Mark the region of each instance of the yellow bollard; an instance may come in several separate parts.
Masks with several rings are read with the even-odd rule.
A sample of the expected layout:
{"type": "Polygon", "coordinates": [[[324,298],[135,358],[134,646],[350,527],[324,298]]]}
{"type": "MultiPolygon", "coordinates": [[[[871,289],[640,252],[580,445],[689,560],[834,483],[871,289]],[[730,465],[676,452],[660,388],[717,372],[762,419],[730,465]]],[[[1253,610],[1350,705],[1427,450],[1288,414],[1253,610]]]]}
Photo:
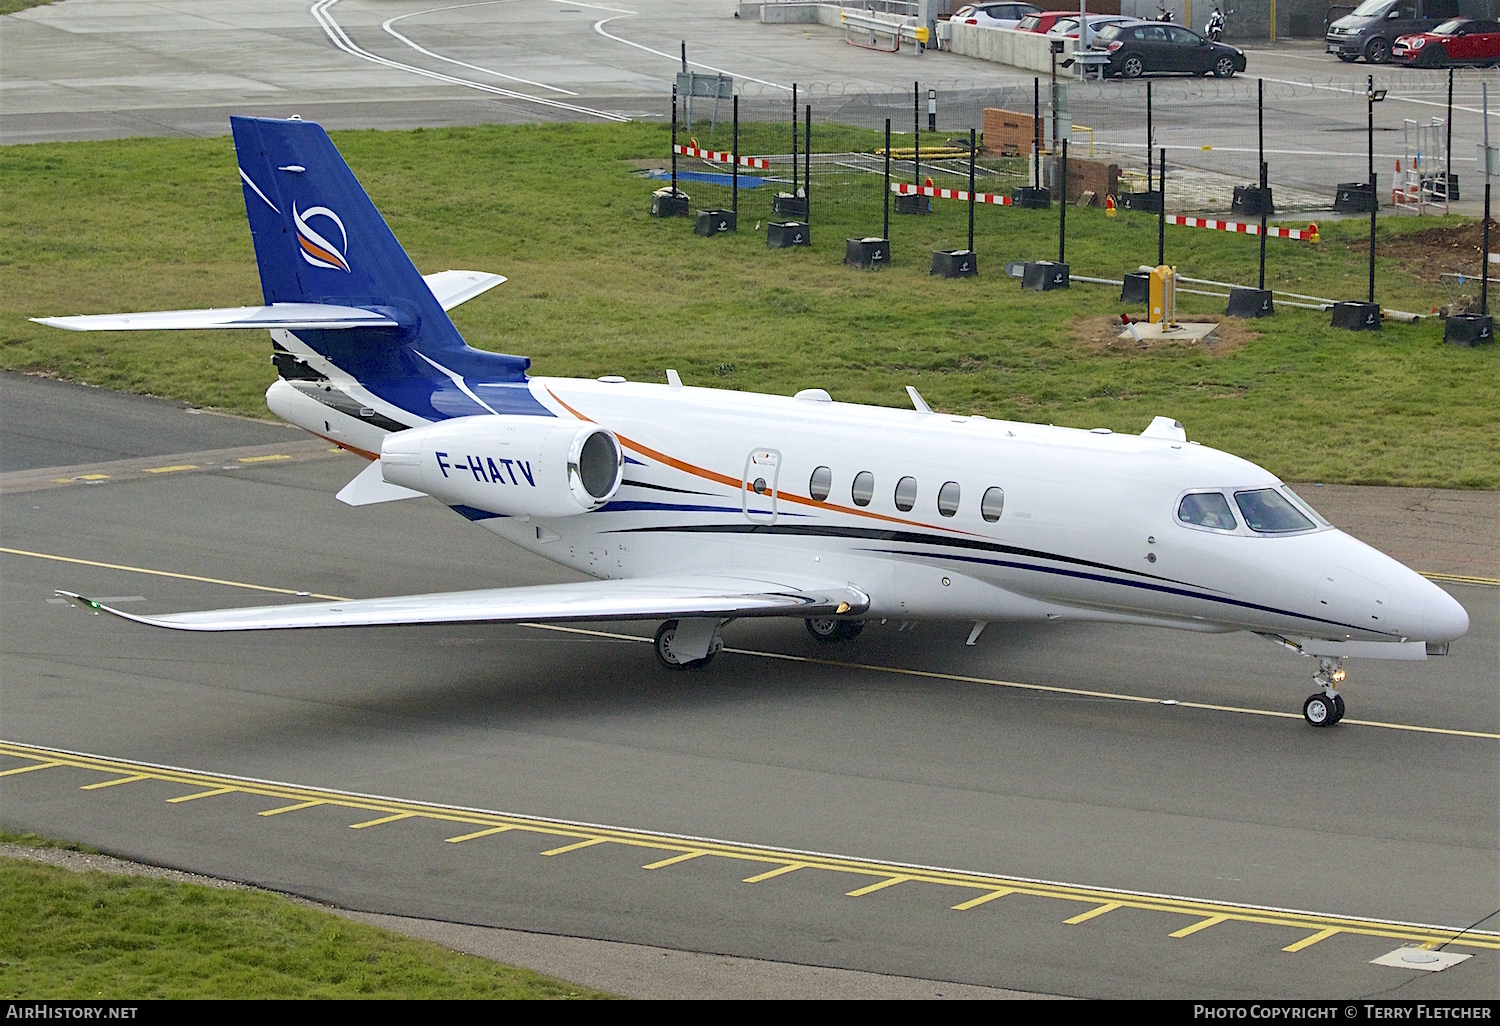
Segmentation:
{"type": "Polygon", "coordinates": [[[1148,321],[1159,324],[1166,328],[1175,327],[1175,286],[1176,276],[1175,267],[1161,265],[1150,271],[1148,321]]]}

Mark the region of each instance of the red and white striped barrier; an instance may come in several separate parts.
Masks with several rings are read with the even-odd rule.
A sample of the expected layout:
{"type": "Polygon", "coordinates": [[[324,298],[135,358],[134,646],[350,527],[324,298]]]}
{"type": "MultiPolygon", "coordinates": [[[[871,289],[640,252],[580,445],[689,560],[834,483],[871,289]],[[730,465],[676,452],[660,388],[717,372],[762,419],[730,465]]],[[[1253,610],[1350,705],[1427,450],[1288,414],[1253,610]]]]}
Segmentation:
{"type": "MultiPolygon", "coordinates": [[[[1260,225],[1250,224],[1169,214],[1164,217],[1167,224],[1254,235],[1260,235],[1260,225]]],[[[1318,241],[1316,226],[1310,225],[1308,229],[1291,229],[1268,226],[1267,237],[1284,238],[1301,241],[1318,241]]]]}
{"type": "MultiPolygon", "coordinates": [[[[734,154],[727,152],[702,150],[698,148],[679,144],[675,144],[672,150],[678,154],[720,163],[734,163],[734,154]]],[[[761,158],[742,156],[738,160],[739,166],[760,169],[769,169],[770,165],[768,160],[761,158]]]]}
{"type": "MultiPolygon", "coordinates": [[[[931,186],[919,186],[900,183],[893,183],[890,187],[892,192],[902,195],[921,195],[940,198],[966,201],[970,198],[967,190],[944,189],[931,186]]],[[[982,193],[975,192],[974,199],[975,203],[987,203],[1004,206],[1013,205],[1009,195],[982,193]]]]}

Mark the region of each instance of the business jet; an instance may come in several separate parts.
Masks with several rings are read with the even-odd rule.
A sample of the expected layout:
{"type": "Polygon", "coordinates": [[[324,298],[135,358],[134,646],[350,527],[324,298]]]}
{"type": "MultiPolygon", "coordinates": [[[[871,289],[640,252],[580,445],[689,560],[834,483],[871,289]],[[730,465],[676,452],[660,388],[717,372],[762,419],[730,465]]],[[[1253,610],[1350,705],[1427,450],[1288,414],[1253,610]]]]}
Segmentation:
{"type": "Polygon", "coordinates": [[[266,395],[276,415],[371,461],[337,496],[352,506],[429,495],[506,541],[590,576],[591,582],[144,616],[61,591],[77,604],[150,626],[188,631],[234,631],[467,622],[658,620],[655,654],[668,668],[701,669],[722,647],[721,626],[741,617],[799,617],[819,642],[850,640],[871,620],[971,620],[970,645],[990,622],[1091,621],[1213,632],[1251,631],[1317,662],[1314,693],[1303,703],[1306,722],[1326,728],[1343,718],[1344,661],[1349,657],[1417,660],[1442,653],[1469,628],[1464,607],[1414,571],[1335,528],[1274,475],[1250,462],[1190,441],[1179,422],[1159,415],[1137,436],[934,412],[910,386],[911,411],[836,402],[820,387],[782,396],[686,386],[672,369],[663,383],[528,377],[529,359],[467,347],[446,312],[505,281],[498,275],[465,270],[421,276],[322,128],[312,122],[234,117],[231,124],[265,303],[258,307],[45,318],[40,323],[71,330],[269,329],[279,376],[266,395]]]}

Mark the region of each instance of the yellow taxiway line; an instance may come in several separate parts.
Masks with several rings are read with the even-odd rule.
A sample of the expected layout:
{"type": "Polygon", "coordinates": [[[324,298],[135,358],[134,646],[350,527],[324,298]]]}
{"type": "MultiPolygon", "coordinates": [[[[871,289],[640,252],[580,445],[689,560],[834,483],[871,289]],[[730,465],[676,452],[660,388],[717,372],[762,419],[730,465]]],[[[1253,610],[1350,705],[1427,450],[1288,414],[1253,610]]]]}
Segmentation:
{"type": "Polygon", "coordinates": [[[648,850],[664,855],[646,868],[658,869],[700,858],[725,859],[769,868],[745,882],[763,882],[796,870],[820,871],[869,881],[845,893],[861,897],[896,886],[927,885],[971,895],[951,908],[966,912],[1011,893],[1063,901],[1067,906],[1062,923],[1081,924],[1117,909],[1143,910],[1183,917],[1187,922],[1168,936],[1184,938],[1229,921],[1276,927],[1292,935],[1283,950],[1295,952],[1339,934],[1385,938],[1435,947],[1452,946],[1500,951],[1500,933],[1344,916],[1128,891],[771,847],[420,802],[171,767],[0,740],[0,756],[23,760],[27,765],[0,770],[1,775],[33,770],[70,769],[171,785],[188,793],[165,800],[170,803],[232,795],[279,803],[266,811],[278,813],[325,807],[375,816],[356,825],[361,828],[397,822],[440,825],[444,830],[431,834],[435,841],[457,824],[472,830],[443,840],[468,841],[498,833],[525,833],[564,842],[539,853],[554,857],[605,844],[648,850]]]}

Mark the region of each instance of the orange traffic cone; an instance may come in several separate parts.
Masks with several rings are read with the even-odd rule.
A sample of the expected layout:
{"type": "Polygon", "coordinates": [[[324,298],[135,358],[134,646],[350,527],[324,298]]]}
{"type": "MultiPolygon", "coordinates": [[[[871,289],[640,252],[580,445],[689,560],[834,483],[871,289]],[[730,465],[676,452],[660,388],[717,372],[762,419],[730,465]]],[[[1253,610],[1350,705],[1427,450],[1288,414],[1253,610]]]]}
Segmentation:
{"type": "Polygon", "coordinates": [[[1320,239],[1318,227],[1315,223],[1309,223],[1307,231],[1309,233],[1307,241],[1314,244],[1318,243],[1320,239]]]}

